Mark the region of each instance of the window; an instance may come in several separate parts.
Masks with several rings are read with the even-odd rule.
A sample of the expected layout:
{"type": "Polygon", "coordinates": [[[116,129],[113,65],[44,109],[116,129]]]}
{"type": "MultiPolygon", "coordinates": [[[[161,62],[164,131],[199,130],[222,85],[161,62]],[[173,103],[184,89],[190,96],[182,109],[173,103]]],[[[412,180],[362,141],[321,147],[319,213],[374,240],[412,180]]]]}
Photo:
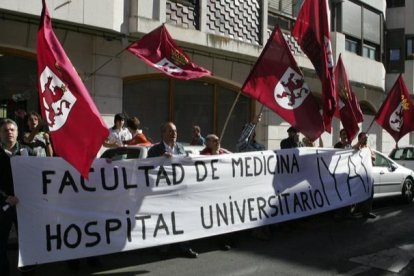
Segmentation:
{"type": "Polygon", "coordinates": [[[268,15],[268,29],[273,30],[273,29],[277,24],[281,29],[290,30],[291,26],[293,26],[292,21],[287,18],[285,18],[282,16],[278,16],[277,14],[269,12],[268,15]]]}
{"type": "Polygon", "coordinates": [[[404,149],[402,148],[398,148],[400,149],[395,149],[391,154],[391,156],[390,154],[391,159],[396,160],[404,160],[404,149]]]}
{"type": "Polygon", "coordinates": [[[333,17],[337,17],[332,20],[336,25],[335,30],[346,35],[345,49],[348,51],[376,61],[381,61],[382,56],[383,32],[384,15],[379,11],[364,3],[364,1],[333,1],[335,2],[333,17]]]}
{"type": "MultiPolygon", "coordinates": [[[[230,109],[237,95],[239,89],[217,81],[207,81],[191,80],[185,81],[169,79],[157,75],[136,79],[128,79],[124,81],[123,88],[123,111],[130,116],[137,116],[141,122],[141,127],[148,138],[155,142],[159,141],[160,137],[160,125],[166,121],[174,121],[177,127],[179,142],[190,142],[192,133],[192,125],[199,125],[204,136],[210,133],[216,133],[219,137],[222,130],[230,109]]],[[[222,142],[222,146],[231,151],[236,151],[236,142],[245,123],[250,121],[251,105],[251,100],[245,96],[241,95],[238,99],[236,107],[232,113],[224,134],[222,142]]]]}
{"type": "Polygon", "coordinates": [[[387,8],[402,7],[406,6],[405,5],[405,0],[388,0],[386,1],[387,3],[387,8]]]}
{"type": "Polygon", "coordinates": [[[390,167],[390,162],[384,157],[379,154],[375,154],[376,156],[374,163],[374,166],[381,167],[390,167]]]}
{"type": "MultiPolygon", "coordinates": [[[[400,73],[404,72],[405,64],[405,58],[406,54],[404,52],[405,44],[406,42],[404,33],[406,29],[401,28],[401,29],[387,29],[386,41],[385,45],[387,46],[385,51],[386,55],[386,69],[388,73],[400,73]]],[[[408,45],[408,40],[407,43],[408,45]]],[[[408,58],[408,53],[407,56],[408,58]]]]}
{"type": "Polygon", "coordinates": [[[396,61],[400,60],[401,56],[400,49],[389,49],[389,53],[390,61],[396,61]]]}
{"type": "Polygon", "coordinates": [[[406,44],[406,50],[407,58],[410,59],[414,59],[414,37],[409,37],[408,39],[407,37],[406,44]]]}
{"type": "Polygon", "coordinates": [[[364,45],[363,47],[363,51],[362,56],[373,60],[376,60],[376,51],[375,47],[367,45],[364,45]]]}
{"type": "Polygon", "coordinates": [[[350,52],[357,54],[358,54],[359,50],[358,52],[358,42],[350,39],[348,37],[345,42],[345,49],[350,52]]]}

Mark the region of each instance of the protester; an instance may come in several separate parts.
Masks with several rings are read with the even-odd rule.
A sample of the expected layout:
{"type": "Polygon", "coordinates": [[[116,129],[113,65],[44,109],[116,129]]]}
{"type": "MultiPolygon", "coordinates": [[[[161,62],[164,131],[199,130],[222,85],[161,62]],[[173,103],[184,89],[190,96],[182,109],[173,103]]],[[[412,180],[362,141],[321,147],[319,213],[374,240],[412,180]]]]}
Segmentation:
{"type": "Polygon", "coordinates": [[[123,146],[123,142],[131,139],[133,137],[132,136],[128,129],[124,127],[125,120],[125,116],[123,114],[119,113],[114,116],[114,126],[109,129],[110,133],[108,137],[105,141],[103,145],[106,147],[112,148],[117,147],[123,146]]]}
{"type": "Polygon", "coordinates": [[[192,139],[190,143],[190,145],[197,145],[204,146],[205,144],[205,139],[201,134],[201,129],[198,125],[194,125],[193,128],[193,134],[192,139]]]}
{"type": "Polygon", "coordinates": [[[226,152],[221,146],[220,144],[219,137],[214,134],[210,134],[206,136],[206,147],[202,150],[200,152],[201,155],[218,155],[225,154],[226,152]]]}
{"type": "MultiPolygon", "coordinates": [[[[352,206],[346,206],[342,208],[340,208],[334,211],[334,218],[337,219],[351,219],[353,218],[352,213],[355,207],[355,205],[350,205],[352,206]]],[[[352,147],[349,141],[348,142],[348,137],[346,132],[345,129],[341,129],[339,134],[340,138],[340,142],[339,140],[334,146],[334,148],[341,149],[351,149],[352,147]]]]}
{"type": "Polygon", "coordinates": [[[335,144],[334,147],[335,148],[347,149],[351,149],[352,147],[350,141],[348,141],[348,137],[346,132],[345,129],[341,129],[339,134],[340,138],[340,141],[335,144]]]}
{"type": "MultiPolygon", "coordinates": [[[[238,152],[245,152],[260,151],[265,150],[265,145],[258,143],[255,139],[256,136],[255,129],[257,125],[261,120],[262,117],[262,113],[260,113],[249,123],[245,124],[245,125],[238,140],[237,147],[238,152]]],[[[252,229],[251,233],[253,237],[262,240],[270,240],[271,232],[269,226],[264,226],[264,227],[252,229]]]]}
{"type": "MultiPolygon", "coordinates": [[[[304,147],[315,147],[315,142],[312,142],[310,138],[306,136],[305,135],[302,139],[302,143],[304,147]]],[[[319,144],[319,147],[323,147],[323,142],[320,136],[318,140],[319,144]]]]}
{"type": "MultiPolygon", "coordinates": [[[[161,141],[153,146],[149,149],[147,158],[163,156],[167,158],[171,158],[173,156],[185,155],[186,153],[183,146],[179,143],[177,143],[177,130],[175,124],[172,122],[165,122],[161,127],[161,141]]],[[[198,253],[191,248],[189,242],[183,242],[178,245],[180,250],[186,257],[193,258],[198,258],[198,253]]],[[[164,245],[162,253],[165,254],[167,247],[164,245]]]]}
{"type": "MultiPolygon", "coordinates": [[[[366,200],[362,202],[357,204],[355,208],[354,213],[361,212],[364,218],[376,218],[376,215],[371,212],[372,208],[372,204],[374,192],[374,187],[372,187],[371,196],[371,197],[366,200]]],[[[375,161],[375,154],[368,145],[368,137],[366,133],[362,132],[358,134],[358,141],[353,147],[354,149],[359,150],[366,148],[371,152],[371,158],[374,163],[375,161]]]]}
{"type": "Polygon", "coordinates": [[[288,137],[282,140],[280,144],[281,149],[295,148],[303,146],[302,145],[302,144],[299,140],[299,136],[298,131],[297,129],[293,127],[289,127],[287,131],[288,133],[288,137]]]}
{"type": "Polygon", "coordinates": [[[150,140],[144,135],[142,130],[140,128],[139,130],[140,123],[139,119],[136,117],[132,117],[127,120],[127,127],[131,134],[132,138],[128,140],[123,141],[124,144],[129,145],[135,145],[139,144],[147,146],[149,146],[152,144],[150,140]]]}
{"type": "Polygon", "coordinates": [[[17,219],[15,206],[18,202],[18,198],[14,196],[14,191],[12,174],[10,162],[10,158],[17,155],[28,156],[34,156],[35,154],[31,148],[21,144],[17,141],[18,133],[18,126],[12,119],[5,119],[0,124],[0,139],[1,143],[0,154],[0,167],[2,171],[0,175],[0,206],[2,207],[0,210],[0,276],[6,276],[10,275],[10,267],[7,255],[7,246],[10,232],[13,225],[17,228],[17,219]]]}
{"type": "Polygon", "coordinates": [[[238,152],[260,151],[265,150],[265,146],[262,144],[258,143],[255,139],[256,135],[255,131],[256,125],[260,122],[262,117],[262,113],[259,113],[252,121],[252,122],[246,124],[243,129],[240,138],[238,139],[237,148],[238,152]]]}
{"type": "Polygon", "coordinates": [[[53,149],[51,143],[49,134],[44,129],[44,123],[41,117],[38,113],[34,112],[29,112],[25,117],[25,121],[29,130],[29,131],[24,133],[23,140],[24,144],[28,146],[35,152],[36,156],[53,156],[53,149]]]}
{"type": "MultiPolygon", "coordinates": [[[[226,154],[226,152],[220,145],[220,141],[218,136],[214,134],[210,134],[206,136],[206,146],[201,152],[200,150],[200,155],[217,155],[226,154]]],[[[230,238],[232,234],[225,234],[223,235],[219,235],[217,238],[219,243],[219,247],[223,250],[227,251],[231,249],[233,244],[234,247],[234,239],[230,238]]]]}

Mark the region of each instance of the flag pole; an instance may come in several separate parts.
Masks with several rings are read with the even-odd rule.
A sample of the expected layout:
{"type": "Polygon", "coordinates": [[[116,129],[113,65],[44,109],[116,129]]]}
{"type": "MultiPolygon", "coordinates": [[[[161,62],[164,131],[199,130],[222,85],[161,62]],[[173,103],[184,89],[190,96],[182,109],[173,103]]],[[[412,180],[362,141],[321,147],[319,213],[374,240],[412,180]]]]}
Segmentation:
{"type": "MultiPolygon", "coordinates": [[[[264,107],[264,106],[262,103],[259,113],[255,114],[256,118],[258,115],[258,114],[262,114],[264,107]]],[[[251,140],[253,136],[253,135],[250,135],[248,139],[249,144],[251,140]]],[[[253,130],[251,134],[254,132],[256,127],[258,122],[257,122],[254,127],[254,131],[253,130]]]]}
{"type": "Polygon", "coordinates": [[[230,119],[230,117],[234,109],[239,97],[240,97],[241,93],[241,90],[240,90],[235,99],[229,112],[223,127],[222,132],[221,130],[219,141],[221,142],[223,137],[228,123],[230,119]]]}
{"type": "Polygon", "coordinates": [[[128,47],[127,47],[123,49],[114,56],[112,57],[96,69],[93,72],[86,76],[87,77],[83,80],[86,81],[88,80],[94,75],[101,69],[108,64],[115,58],[119,57],[128,47]]]}
{"type": "Polygon", "coordinates": [[[370,130],[375,120],[375,116],[369,126],[365,132],[365,133],[369,134],[368,133],[370,130]]]}

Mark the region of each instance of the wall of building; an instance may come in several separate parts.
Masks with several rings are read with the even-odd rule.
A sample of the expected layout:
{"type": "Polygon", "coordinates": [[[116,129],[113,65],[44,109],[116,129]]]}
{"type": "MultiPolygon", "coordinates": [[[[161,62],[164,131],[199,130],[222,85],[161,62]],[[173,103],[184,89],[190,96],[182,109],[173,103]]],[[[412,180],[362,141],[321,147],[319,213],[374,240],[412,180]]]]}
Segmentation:
{"type": "MultiPolygon", "coordinates": [[[[51,17],[56,20],[60,20],[72,23],[86,25],[91,27],[104,28],[118,32],[122,32],[122,27],[124,23],[124,9],[129,8],[123,5],[129,2],[128,1],[120,0],[78,0],[74,1],[58,0],[47,0],[48,9],[51,17]]],[[[42,8],[42,1],[10,0],[2,0],[0,3],[0,9],[3,9],[24,14],[28,16],[40,16],[42,8]]]]}

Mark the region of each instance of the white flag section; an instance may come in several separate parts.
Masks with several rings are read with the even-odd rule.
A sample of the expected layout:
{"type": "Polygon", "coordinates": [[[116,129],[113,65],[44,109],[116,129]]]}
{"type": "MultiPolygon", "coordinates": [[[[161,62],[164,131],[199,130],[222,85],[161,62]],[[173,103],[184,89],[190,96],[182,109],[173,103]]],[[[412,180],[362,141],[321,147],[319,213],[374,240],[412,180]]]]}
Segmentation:
{"type": "Polygon", "coordinates": [[[60,158],[22,157],[12,157],[12,163],[15,192],[20,201],[17,208],[19,229],[20,266],[58,261],[130,250],[195,239],[280,222],[323,212],[366,200],[372,193],[372,183],[370,154],[367,150],[361,151],[305,148],[210,156],[175,157],[168,159],[163,157],[139,160],[126,160],[109,163],[99,158],[93,163],[89,181],[85,180],[67,162],[60,158]]]}

